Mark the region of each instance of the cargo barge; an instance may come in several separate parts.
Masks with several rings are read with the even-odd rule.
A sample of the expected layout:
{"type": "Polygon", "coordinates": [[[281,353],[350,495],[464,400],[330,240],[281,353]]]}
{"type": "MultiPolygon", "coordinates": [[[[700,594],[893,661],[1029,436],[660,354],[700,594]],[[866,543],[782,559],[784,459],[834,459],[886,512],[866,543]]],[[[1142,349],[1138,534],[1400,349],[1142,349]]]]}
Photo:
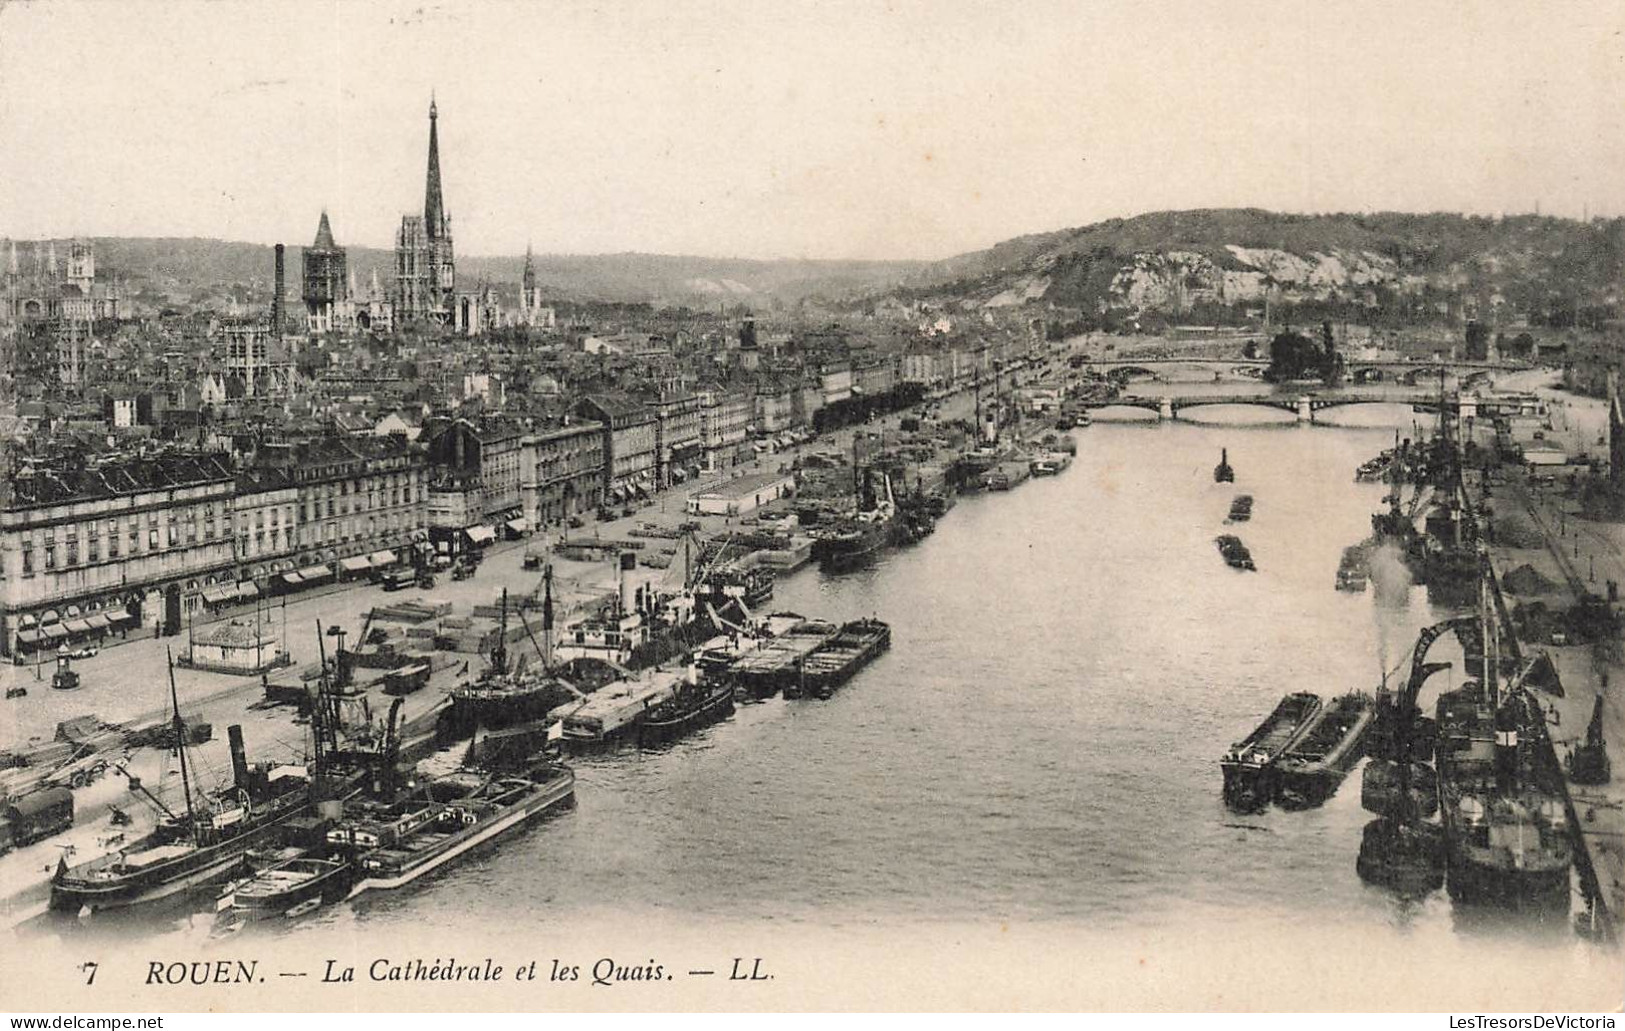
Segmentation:
{"type": "Polygon", "coordinates": [[[575,774],[568,766],[547,761],[520,774],[494,775],[468,769],[434,779],[419,789],[427,797],[409,798],[384,807],[367,801],[346,806],[344,818],[326,833],[329,846],[354,852],[354,880],[347,897],[353,899],[370,891],[398,889],[458,859],[468,852],[573,799],[575,774]]]}
{"type": "Polygon", "coordinates": [[[739,689],[754,699],[761,700],[773,696],[799,676],[801,662],[838,632],[838,626],[819,620],[806,620],[764,644],[754,652],[743,656],[729,671],[739,689]]]}
{"type": "Polygon", "coordinates": [[[1297,741],[1284,751],[1277,762],[1276,802],[1284,808],[1302,809],[1321,805],[1335,793],[1348,773],[1364,754],[1364,741],[1374,718],[1372,699],[1367,695],[1356,692],[1341,696],[1321,708],[1297,741]]]}
{"type": "Polygon", "coordinates": [[[798,672],[794,679],[784,684],[784,695],[788,698],[814,697],[828,698],[860,670],[890,646],[890,627],[885,623],[869,617],[844,624],[839,631],[801,660],[798,672]]]}
{"type": "Polygon", "coordinates": [[[1255,563],[1249,551],[1239,538],[1232,535],[1221,535],[1214,540],[1225,562],[1232,568],[1239,570],[1252,571],[1256,569],[1255,563]]]}
{"type": "Polygon", "coordinates": [[[294,850],[296,854],[273,864],[227,889],[216,903],[225,920],[245,922],[296,916],[309,910],[347,897],[351,888],[352,863],[342,856],[307,855],[303,850],[294,850]]]}
{"type": "Polygon", "coordinates": [[[1276,707],[1250,735],[1227,751],[1221,760],[1224,801],[1234,809],[1253,810],[1261,808],[1275,797],[1278,774],[1276,761],[1299,741],[1322,708],[1322,701],[1317,695],[1305,692],[1287,694],[1276,707]]]}

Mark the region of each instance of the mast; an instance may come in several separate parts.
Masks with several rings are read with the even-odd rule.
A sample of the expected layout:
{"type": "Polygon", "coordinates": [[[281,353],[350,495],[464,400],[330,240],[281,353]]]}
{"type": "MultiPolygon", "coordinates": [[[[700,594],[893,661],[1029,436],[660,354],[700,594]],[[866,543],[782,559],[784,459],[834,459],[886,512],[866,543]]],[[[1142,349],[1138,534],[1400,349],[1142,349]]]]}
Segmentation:
{"type": "MultiPolygon", "coordinates": [[[[552,666],[552,656],[554,621],[554,606],[552,590],[552,579],[553,573],[550,561],[544,570],[543,629],[544,652],[542,657],[545,668],[550,670],[552,666]]],[[[687,546],[685,540],[685,556],[687,546]]]]}
{"type": "Polygon", "coordinates": [[[507,620],[507,590],[505,586],[501,598],[501,605],[499,625],[499,636],[492,649],[491,656],[491,668],[500,674],[507,672],[506,632],[507,620]]]}
{"type": "Polygon", "coordinates": [[[185,748],[185,730],[178,706],[178,695],[173,670],[173,658],[166,646],[166,655],[172,700],[172,723],[174,731],[190,828],[195,843],[201,845],[199,824],[193,806],[190,778],[185,748]]]}

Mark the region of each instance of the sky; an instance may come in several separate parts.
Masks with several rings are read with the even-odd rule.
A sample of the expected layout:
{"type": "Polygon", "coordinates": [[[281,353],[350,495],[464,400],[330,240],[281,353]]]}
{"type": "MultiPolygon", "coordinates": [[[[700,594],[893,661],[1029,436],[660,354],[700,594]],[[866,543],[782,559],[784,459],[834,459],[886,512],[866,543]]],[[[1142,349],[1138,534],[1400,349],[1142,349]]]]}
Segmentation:
{"type": "Polygon", "coordinates": [[[1625,3],[1474,2],[1117,2],[1028,0],[907,2],[663,0],[459,4],[357,0],[221,3],[0,0],[0,237],[191,236],[307,244],[325,207],[340,244],[390,247],[402,213],[422,210],[429,96],[437,98],[445,198],[459,254],[652,252],[762,258],[942,258],[1017,236],[1165,209],[1244,206],[1303,212],[1392,210],[1625,216],[1625,3]]]}

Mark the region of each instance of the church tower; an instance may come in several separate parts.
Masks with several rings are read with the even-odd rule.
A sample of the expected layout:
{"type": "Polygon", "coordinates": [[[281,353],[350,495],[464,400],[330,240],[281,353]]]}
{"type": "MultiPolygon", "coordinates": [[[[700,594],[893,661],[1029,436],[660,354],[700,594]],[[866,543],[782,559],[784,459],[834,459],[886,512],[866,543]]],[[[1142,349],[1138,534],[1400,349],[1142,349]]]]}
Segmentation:
{"type": "Polygon", "coordinates": [[[349,298],[349,279],[347,265],[347,251],[335,243],[326,210],[321,213],[319,224],[313,244],[304,250],[302,258],[302,295],[306,308],[308,330],[312,333],[324,333],[339,328],[338,312],[349,298]]]}
{"type": "Polygon", "coordinates": [[[455,267],[450,216],[444,205],[438,143],[437,105],[431,97],[428,154],[423,215],[403,215],[396,243],[396,303],[398,316],[407,320],[420,319],[446,325],[452,321],[455,304],[455,267]]]}

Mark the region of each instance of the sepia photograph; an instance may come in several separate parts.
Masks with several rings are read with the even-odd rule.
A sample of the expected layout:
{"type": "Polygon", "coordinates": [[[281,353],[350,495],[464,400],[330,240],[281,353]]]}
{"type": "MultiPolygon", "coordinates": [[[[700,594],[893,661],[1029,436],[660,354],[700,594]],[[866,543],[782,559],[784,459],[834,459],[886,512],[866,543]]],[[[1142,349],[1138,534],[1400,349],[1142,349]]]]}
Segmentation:
{"type": "Polygon", "coordinates": [[[537,0],[0,0],[0,1009],[19,1014],[338,1014],[381,1028],[379,1014],[925,1012],[1617,1014],[1625,1004],[1625,130],[1625,8],[1618,3],[1031,0],[537,0]]]}

